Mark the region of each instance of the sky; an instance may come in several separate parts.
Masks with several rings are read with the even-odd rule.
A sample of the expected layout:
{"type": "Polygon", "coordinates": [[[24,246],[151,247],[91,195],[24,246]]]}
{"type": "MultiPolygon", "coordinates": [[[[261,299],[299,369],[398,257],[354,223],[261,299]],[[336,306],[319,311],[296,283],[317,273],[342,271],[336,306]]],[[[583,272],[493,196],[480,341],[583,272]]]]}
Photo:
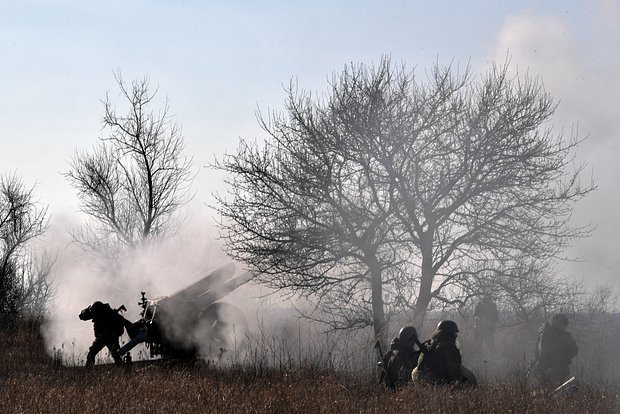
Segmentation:
{"type": "Polygon", "coordinates": [[[68,161],[76,150],[89,150],[101,135],[102,99],[108,91],[116,97],[115,72],[120,71],[126,80],[148,76],[161,98],[168,97],[173,118],[182,125],[187,154],[193,158],[196,173],[192,205],[206,218],[214,214],[206,207],[215,191],[223,191],[223,177],[204,167],[226,153],[234,153],[240,138],[248,140],[264,138],[256,119],[256,111],[281,110],[285,99],[284,87],[293,79],[302,89],[323,92],[331,75],[351,63],[376,64],[384,54],[422,73],[436,62],[470,64],[475,73],[481,73],[494,61],[503,62],[508,55],[512,66],[522,72],[541,76],[548,91],[560,102],[552,126],[567,133],[577,126],[580,136],[588,137],[578,150],[577,161],[587,163],[586,180],[593,176],[599,189],[576,206],[573,223],[597,225],[591,238],[576,241],[567,253],[581,260],[561,267],[567,275],[620,289],[618,243],[620,220],[617,210],[620,145],[615,124],[620,118],[620,77],[616,74],[620,63],[620,0],[494,1],[414,1],[400,0],[368,1],[226,1],[58,1],[0,0],[0,174],[15,173],[34,190],[41,204],[49,206],[53,235],[66,232],[68,224],[82,219],[76,195],[63,173],[68,171],[68,161]]]}

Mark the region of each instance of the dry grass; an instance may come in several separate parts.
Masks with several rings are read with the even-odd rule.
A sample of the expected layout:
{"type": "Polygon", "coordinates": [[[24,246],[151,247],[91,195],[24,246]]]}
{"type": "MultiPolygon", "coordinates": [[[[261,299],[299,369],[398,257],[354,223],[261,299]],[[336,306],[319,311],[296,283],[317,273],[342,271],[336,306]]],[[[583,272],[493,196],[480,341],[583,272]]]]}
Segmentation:
{"type": "Polygon", "coordinates": [[[211,367],[198,368],[171,364],[135,363],[130,370],[102,364],[90,370],[79,367],[56,367],[51,359],[44,355],[42,342],[35,332],[22,327],[16,335],[0,334],[0,413],[100,413],[104,412],[191,413],[197,412],[240,413],[248,412],[325,413],[357,412],[361,413],[384,412],[463,413],[481,412],[488,413],[618,413],[620,406],[617,396],[583,386],[577,393],[556,398],[544,392],[507,384],[483,385],[474,390],[459,390],[446,387],[414,387],[394,392],[382,389],[366,380],[317,369],[269,370],[250,367],[222,369],[211,367]]]}

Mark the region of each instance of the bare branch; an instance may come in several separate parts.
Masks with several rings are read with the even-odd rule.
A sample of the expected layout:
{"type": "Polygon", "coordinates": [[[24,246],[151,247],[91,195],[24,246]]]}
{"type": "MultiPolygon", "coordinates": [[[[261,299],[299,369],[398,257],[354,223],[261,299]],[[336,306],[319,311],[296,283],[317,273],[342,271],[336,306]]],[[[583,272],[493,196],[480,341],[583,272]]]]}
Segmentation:
{"type": "Polygon", "coordinates": [[[104,106],[103,129],[106,133],[91,153],[76,152],[70,163],[70,169],[66,176],[78,192],[82,211],[94,219],[89,225],[89,230],[76,233],[76,237],[85,237],[77,241],[97,251],[105,252],[116,243],[120,248],[133,246],[151,237],[164,234],[169,230],[171,218],[189,198],[189,188],[193,177],[191,171],[191,159],[183,155],[184,145],[181,129],[171,118],[167,99],[160,111],[156,112],[150,109],[158,90],[151,90],[148,78],[133,81],[129,84],[125,83],[120,73],[114,75],[122,98],[128,105],[127,113],[121,116],[108,93],[102,102],[104,106]]]}

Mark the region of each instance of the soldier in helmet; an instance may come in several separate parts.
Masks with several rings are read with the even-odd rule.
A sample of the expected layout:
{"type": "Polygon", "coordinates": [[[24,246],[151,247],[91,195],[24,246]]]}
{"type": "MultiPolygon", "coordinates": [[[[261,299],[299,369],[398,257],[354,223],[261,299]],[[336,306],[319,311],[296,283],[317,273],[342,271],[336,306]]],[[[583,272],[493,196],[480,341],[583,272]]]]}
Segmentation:
{"type": "Polygon", "coordinates": [[[96,355],[105,347],[107,347],[116,364],[122,364],[122,359],[120,353],[119,337],[123,334],[125,326],[131,324],[123,316],[119,314],[119,311],[111,308],[109,304],[97,301],[88,307],[82,310],[78,317],[82,320],[92,320],[93,324],[95,339],[89,349],[86,361],[86,366],[90,366],[94,365],[96,355]]]}
{"type": "Polygon", "coordinates": [[[463,366],[461,354],[456,342],[457,335],[459,331],[456,323],[450,320],[444,320],[439,323],[435,331],[430,339],[424,342],[422,351],[419,357],[417,366],[412,373],[413,382],[422,382],[432,384],[450,384],[455,383],[459,384],[476,385],[477,381],[475,375],[468,369],[463,366]]]}
{"type": "Polygon", "coordinates": [[[411,372],[416,367],[418,358],[420,351],[415,351],[415,345],[419,343],[417,330],[412,326],[404,326],[399,332],[398,336],[393,339],[390,346],[390,350],[383,356],[383,367],[382,378],[385,382],[385,385],[391,388],[397,388],[402,386],[409,382],[411,378],[411,372]]]}
{"type": "Polygon", "coordinates": [[[476,306],[474,313],[475,322],[474,337],[476,348],[481,351],[482,351],[485,344],[488,351],[492,353],[496,353],[495,338],[495,334],[496,324],[498,320],[498,312],[497,307],[493,300],[488,296],[484,296],[476,306]]]}
{"type": "Polygon", "coordinates": [[[566,329],[569,323],[567,315],[559,313],[552,316],[541,328],[538,335],[536,350],[536,359],[537,363],[536,376],[541,383],[555,386],[560,384],[569,378],[570,374],[570,366],[571,360],[578,354],[578,347],[573,337],[566,329]]]}

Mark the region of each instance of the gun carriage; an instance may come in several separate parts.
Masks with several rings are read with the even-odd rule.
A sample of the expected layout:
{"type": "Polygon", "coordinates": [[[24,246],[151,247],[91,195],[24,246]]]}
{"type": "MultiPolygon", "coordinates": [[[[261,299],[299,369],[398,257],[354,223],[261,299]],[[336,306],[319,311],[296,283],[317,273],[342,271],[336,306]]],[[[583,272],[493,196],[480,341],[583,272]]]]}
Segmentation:
{"type": "Polygon", "coordinates": [[[221,354],[242,339],[247,323],[242,311],[234,305],[220,300],[249,279],[252,275],[248,272],[235,276],[235,265],[231,263],[217,269],[197,282],[171,295],[152,299],[147,298],[146,292],[141,292],[142,297],[138,304],[142,309],[140,320],[125,326],[131,340],[121,348],[121,355],[126,354],[138,344],[145,343],[151,357],[159,357],[166,359],[192,360],[221,354]]]}

